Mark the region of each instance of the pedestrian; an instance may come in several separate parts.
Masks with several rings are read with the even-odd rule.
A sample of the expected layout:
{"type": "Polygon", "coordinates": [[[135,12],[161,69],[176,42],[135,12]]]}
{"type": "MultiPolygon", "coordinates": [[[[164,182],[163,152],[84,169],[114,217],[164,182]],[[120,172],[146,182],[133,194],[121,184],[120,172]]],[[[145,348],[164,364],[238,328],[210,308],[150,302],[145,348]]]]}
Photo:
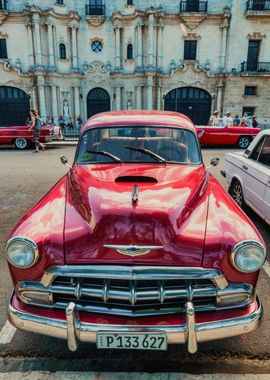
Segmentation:
{"type": "Polygon", "coordinates": [[[241,122],[241,121],[238,115],[237,114],[233,120],[233,125],[235,126],[239,126],[241,122]]]}
{"type": "Polygon", "coordinates": [[[40,143],[39,140],[40,131],[43,125],[43,123],[41,119],[38,114],[37,110],[33,109],[30,110],[31,120],[31,124],[33,133],[32,135],[32,139],[35,145],[35,151],[34,149],[33,153],[39,153],[39,148],[41,148],[43,152],[45,149],[45,145],[40,143]]]}
{"type": "Polygon", "coordinates": [[[74,126],[73,119],[70,119],[67,124],[67,128],[70,130],[73,130],[74,126]]]}
{"type": "Polygon", "coordinates": [[[78,131],[80,131],[81,127],[82,129],[83,121],[80,115],[77,117],[77,121],[76,119],[77,123],[78,131]]]}
{"type": "Polygon", "coordinates": [[[216,109],[216,111],[214,111],[212,116],[210,118],[208,124],[210,126],[219,126],[219,113],[216,109]]]}
{"type": "Polygon", "coordinates": [[[252,127],[254,128],[258,128],[258,123],[256,119],[256,115],[253,115],[252,118],[252,127]]]}
{"type": "Polygon", "coordinates": [[[60,114],[59,119],[59,125],[61,129],[62,134],[66,133],[65,132],[65,122],[63,118],[63,116],[64,115],[60,114]]]}
{"type": "Polygon", "coordinates": [[[233,120],[232,115],[230,111],[229,111],[227,112],[226,113],[224,117],[223,115],[222,123],[223,127],[228,127],[233,125],[233,120]]]}

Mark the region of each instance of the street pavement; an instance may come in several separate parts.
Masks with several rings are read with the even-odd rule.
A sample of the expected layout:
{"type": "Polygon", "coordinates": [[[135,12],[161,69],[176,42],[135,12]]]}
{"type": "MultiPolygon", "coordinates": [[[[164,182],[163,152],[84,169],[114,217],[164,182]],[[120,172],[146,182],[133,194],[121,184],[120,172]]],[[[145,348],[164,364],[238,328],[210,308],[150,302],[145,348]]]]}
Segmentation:
{"type": "MultiPolygon", "coordinates": [[[[66,342],[49,337],[18,331],[7,323],[6,310],[12,287],[4,255],[4,247],[9,232],[20,218],[67,172],[68,168],[60,163],[59,157],[64,154],[72,161],[74,157],[76,143],[51,143],[45,151],[35,155],[30,151],[18,151],[10,147],[0,147],[0,265],[1,271],[0,286],[0,371],[4,375],[11,371],[82,371],[173,372],[187,372],[195,374],[226,373],[270,373],[270,301],[269,297],[270,273],[269,264],[261,273],[258,285],[258,291],[264,305],[265,317],[260,329],[253,333],[244,336],[200,344],[198,352],[193,355],[187,354],[185,346],[170,346],[167,352],[116,351],[110,350],[98,351],[93,344],[81,344],[76,352],[69,352],[66,342]]],[[[220,174],[220,170],[224,168],[224,155],[233,149],[203,149],[204,164],[209,165],[211,158],[216,156],[220,157],[220,165],[209,170],[223,185],[227,189],[226,181],[220,174]]],[[[270,228],[250,210],[248,215],[256,225],[266,241],[268,252],[268,259],[270,262],[270,228]]],[[[176,377],[166,377],[174,380],[176,377]]]]}

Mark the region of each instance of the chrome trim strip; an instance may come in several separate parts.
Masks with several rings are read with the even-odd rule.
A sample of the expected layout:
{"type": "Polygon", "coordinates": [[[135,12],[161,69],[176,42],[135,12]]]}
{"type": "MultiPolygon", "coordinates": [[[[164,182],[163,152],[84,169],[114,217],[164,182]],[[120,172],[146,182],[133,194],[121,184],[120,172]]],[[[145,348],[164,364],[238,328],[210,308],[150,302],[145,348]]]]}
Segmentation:
{"type": "MultiPolygon", "coordinates": [[[[263,314],[263,309],[258,297],[257,299],[258,307],[253,313],[246,316],[221,320],[198,324],[194,323],[194,330],[196,333],[196,342],[204,342],[236,336],[254,331],[258,328],[261,322],[263,314]]],[[[139,325],[129,325],[125,326],[119,325],[104,325],[92,324],[81,322],[78,317],[74,318],[76,327],[74,330],[75,338],[83,342],[89,342],[96,343],[96,333],[100,331],[113,333],[132,332],[166,332],[168,344],[187,343],[187,325],[170,326],[164,325],[147,326],[139,325]]],[[[67,339],[67,321],[58,319],[44,317],[17,310],[9,303],[8,315],[10,323],[17,328],[23,330],[51,336],[63,339],[67,339]]]]}
{"type": "Polygon", "coordinates": [[[186,318],[187,322],[188,338],[188,352],[190,353],[194,353],[197,351],[198,347],[197,342],[196,329],[195,312],[194,307],[192,302],[187,302],[186,305],[186,318]]]}
{"type": "Polygon", "coordinates": [[[46,287],[50,286],[52,284],[56,277],[60,276],[81,277],[91,277],[107,279],[124,279],[131,280],[150,279],[154,280],[179,279],[211,279],[212,281],[217,283],[219,289],[224,289],[228,283],[221,271],[213,269],[207,269],[200,267],[190,267],[142,266],[138,266],[102,265],[67,265],[65,266],[48,267],[41,280],[41,284],[46,287]]]}
{"type": "Polygon", "coordinates": [[[138,202],[139,196],[139,188],[138,184],[134,184],[132,191],[132,200],[133,204],[138,202]]]}
{"type": "Polygon", "coordinates": [[[77,349],[76,335],[75,324],[75,312],[76,306],[74,303],[70,303],[66,309],[66,316],[67,332],[67,336],[68,348],[72,351],[76,351],[77,349]]]}

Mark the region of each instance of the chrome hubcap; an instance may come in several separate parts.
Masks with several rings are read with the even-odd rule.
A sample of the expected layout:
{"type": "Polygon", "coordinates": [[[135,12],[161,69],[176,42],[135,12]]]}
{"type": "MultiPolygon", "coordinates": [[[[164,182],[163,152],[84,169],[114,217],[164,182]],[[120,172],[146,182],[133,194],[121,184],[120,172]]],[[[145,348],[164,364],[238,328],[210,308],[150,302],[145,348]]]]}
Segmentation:
{"type": "Polygon", "coordinates": [[[16,146],[21,149],[25,148],[27,144],[26,140],[22,138],[18,138],[17,140],[16,138],[16,146]]]}
{"type": "Polygon", "coordinates": [[[233,187],[233,191],[232,196],[235,202],[240,206],[241,206],[243,200],[242,189],[240,185],[236,185],[233,187]]]}
{"type": "Polygon", "coordinates": [[[249,139],[247,138],[241,138],[239,142],[239,146],[244,149],[248,147],[249,143],[249,139]]]}

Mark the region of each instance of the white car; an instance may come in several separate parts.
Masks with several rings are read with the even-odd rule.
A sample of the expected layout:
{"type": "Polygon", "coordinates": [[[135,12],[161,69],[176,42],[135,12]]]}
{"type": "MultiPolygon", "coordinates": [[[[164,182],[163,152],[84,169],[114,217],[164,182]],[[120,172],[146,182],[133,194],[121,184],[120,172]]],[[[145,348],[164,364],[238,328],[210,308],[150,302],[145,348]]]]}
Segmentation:
{"type": "Polygon", "coordinates": [[[225,157],[225,169],[222,173],[226,179],[229,186],[229,193],[238,205],[243,208],[246,204],[251,208],[269,224],[270,224],[270,130],[264,130],[258,134],[248,148],[243,152],[227,153],[225,157]]]}

